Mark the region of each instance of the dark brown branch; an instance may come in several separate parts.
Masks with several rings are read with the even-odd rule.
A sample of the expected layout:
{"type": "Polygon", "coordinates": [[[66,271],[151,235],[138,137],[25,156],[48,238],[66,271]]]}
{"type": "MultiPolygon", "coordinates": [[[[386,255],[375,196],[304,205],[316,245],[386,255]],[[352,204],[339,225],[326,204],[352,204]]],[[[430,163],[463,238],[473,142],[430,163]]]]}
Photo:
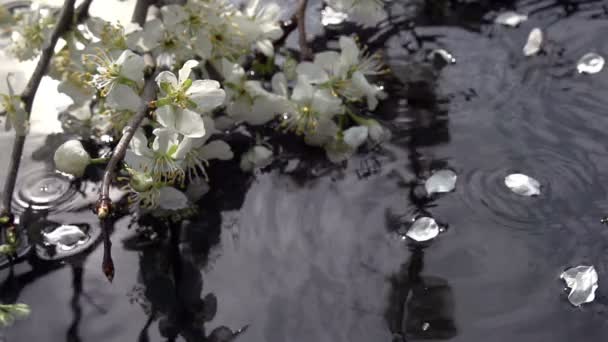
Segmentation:
{"type": "Polygon", "coordinates": [[[115,170],[124,157],[131,140],[145,117],[152,108],[151,103],[155,100],[156,92],[155,74],[150,74],[146,78],[142,99],[142,103],[135,114],[125,128],[122,136],[114,149],[113,153],[106,167],[103,177],[100,194],[96,209],[99,219],[106,219],[110,214],[112,209],[112,205],[109,193],[111,184],[114,177],[115,170]]]}
{"type": "Polygon", "coordinates": [[[297,25],[299,33],[299,40],[300,54],[301,60],[308,60],[312,59],[312,52],[308,46],[306,30],[306,11],[308,3],[308,0],[300,0],[296,13],[297,21],[297,25]]]}
{"type": "Polygon", "coordinates": [[[81,23],[85,21],[89,16],[89,10],[93,0],[85,0],[76,8],[75,15],[75,19],[76,23],[81,23]]]}
{"type": "MultiPolygon", "coordinates": [[[[124,129],[121,138],[116,146],[104,172],[100,193],[96,208],[97,215],[101,221],[101,225],[104,239],[104,250],[102,262],[102,271],[110,282],[114,279],[115,270],[111,252],[111,248],[112,244],[110,236],[110,215],[112,212],[112,203],[109,193],[111,184],[114,177],[115,170],[126,154],[126,150],[136,131],[139,127],[145,117],[152,108],[152,104],[156,97],[156,87],[155,78],[157,74],[153,57],[149,53],[144,55],[144,59],[147,65],[144,88],[142,96],[142,103],[133,117],[124,129]]],[[[157,1],[153,0],[138,0],[136,4],[132,18],[132,22],[137,23],[142,27],[145,23],[149,7],[157,1]]]]}
{"type": "Polygon", "coordinates": [[[148,10],[150,6],[156,3],[156,1],[154,0],[137,0],[132,17],[131,21],[138,24],[143,27],[146,21],[148,10]]]}
{"type": "MultiPolygon", "coordinates": [[[[30,79],[21,95],[21,98],[23,102],[24,108],[28,115],[28,120],[31,113],[34,99],[42,78],[45,74],[54,52],[55,47],[58,40],[63,34],[69,30],[73,22],[75,0],[65,0],[56,25],[52,32],[49,40],[45,46],[43,46],[40,58],[30,79]]],[[[2,196],[3,214],[10,213],[12,196],[14,189],[18,172],[20,167],[21,159],[26,137],[17,135],[13,147],[9,164],[9,173],[5,183],[5,187],[2,196]]]]}

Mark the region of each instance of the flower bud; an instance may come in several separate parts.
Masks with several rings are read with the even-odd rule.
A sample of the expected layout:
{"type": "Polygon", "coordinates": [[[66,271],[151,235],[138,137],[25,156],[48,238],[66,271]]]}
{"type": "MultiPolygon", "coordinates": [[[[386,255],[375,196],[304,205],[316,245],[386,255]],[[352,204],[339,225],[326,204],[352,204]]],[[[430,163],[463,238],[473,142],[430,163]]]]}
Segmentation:
{"type": "Polygon", "coordinates": [[[54,157],[55,166],[58,171],[78,177],[83,175],[86,167],[91,161],[91,157],[85,150],[80,141],[76,140],[69,140],[60,146],[56,151],[54,157]]]}

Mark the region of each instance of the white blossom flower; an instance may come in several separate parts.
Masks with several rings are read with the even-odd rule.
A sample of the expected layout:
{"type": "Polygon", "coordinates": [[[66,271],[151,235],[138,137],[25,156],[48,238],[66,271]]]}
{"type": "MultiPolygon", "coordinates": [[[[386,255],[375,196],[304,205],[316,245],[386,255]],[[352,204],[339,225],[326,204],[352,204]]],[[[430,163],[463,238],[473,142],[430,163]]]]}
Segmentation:
{"type": "Polygon", "coordinates": [[[23,102],[19,96],[15,95],[14,90],[8,78],[13,74],[9,74],[7,78],[7,86],[9,94],[1,94],[1,99],[0,104],[7,114],[6,124],[5,128],[7,131],[14,127],[17,136],[24,136],[27,134],[29,127],[29,123],[28,114],[25,110],[23,102]]]}
{"type": "Polygon", "coordinates": [[[219,82],[212,80],[196,80],[194,81],[189,78],[191,71],[194,67],[198,66],[198,62],[194,60],[188,60],[180,70],[177,77],[172,72],[164,71],[157,76],[156,81],[164,96],[164,97],[158,100],[158,107],[170,105],[184,109],[188,108],[201,113],[208,112],[218,107],[223,104],[226,96],[225,91],[220,88],[219,82]]]}
{"type": "Polygon", "coordinates": [[[286,99],[280,97],[265,90],[259,81],[247,80],[244,69],[239,64],[233,63],[224,58],[222,61],[221,71],[224,78],[224,82],[227,97],[226,102],[226,112],[230,117],[236,121],[244,121],[253,125],[260,125],[268,122],[284,109],[286,99]]]}
{"type": "Polygon", "coordinates": [[[156,57],[157,65],[172,67],[176,61],[182,61],[192,57],[191,49],[187,48],[188,40],[184,39],[183,26],[171,22],[171,26],[167,25],[159,19],[154,19],[145,23],[142,34],[141,45],[145,51],[150,51],[156,57]]]}
{"type": "MultiPolygon", "coordinates": [[[[287,130],[292,130],[299,134],[315,131],[320,121],[327,119],[331,119],[334,115],[343,113],[344,109],[342,102],[338,97],[334,96],[329,89],[315,87],[307,78],[306,75],[300,75],[290,98],[289,106],[284,114],[282,125],[287,130]]],[[[287,90],[285,77],[281,74],[277,74],[273,79],[274,88],[287,90]]]]}
{"type": "Polygon", "coordinates": [[[114,60],[102,50],[98,50],[99,55],[85,55],[85,59],[96,64],[96,72],[92,77],[91,83],[102,93],[102,96],[107,96],[117,84],[125,84],[133,87],[137,89],[143,87],[144,77],[143,71],[145,64],[142,56],[136,54],[130,50],[124,50],[116,60],[114,60]]]}
{"type": "Polygon", "coordinates": [[[262,5],[260,0],[251,0],[245,9],[243,15],[234,17],[237,23],[246,40],[254,43],[256,49],[269,57],[273,56],[274,50],[273,41],[279,39],[283,33],[279,23],[280,15],[280,8],[278,4],[274,3],[269,3],[262,5]]]}
{"type": "Polygon", "coordinates": [[[129,167],[137,172],[150,174],[154,182],[183,182],[185,173],[176,157],[176,152],[178,151],[180,143],[178,133],[170,129],[164,128],[158,128],[153,131],[155,138],[151,147],[148,146],[148,141],[142,129],[137,130],[131,141],[130,146],[126,153],[125,160],[129,167]]]}
{"type": "Polygon", "coordinates": [[[384,99],[386,95],[382,87],[370,83],[367,79],[365,75],[378,75],[383,73],[382,66],[377,55],[369,55],[365,49],[360,49],[354,39],[344,36],[340,37],[341,54],[333,51],[328,51],[317,54],[313,63],[307,62],[300,63],[297,68],[297,73],[305,76],[311,83],[330,88],[334,92],[353,102],[361,99],[365,99],[370,110],[374,110],[377,107],[379,99],[384,99]]]}
{"type": "Polygon", "coordinates": [[[123,51],[129,49],[136,50],[138,41],[141,37],[142,30],[138,23],[128,23],[124,25],[120,23],[115,23],[109,22],[97,17],[88,18],[82,31],[86,35],[91,37],[89,45],[95,48],[102,48],[106,51],[123,51]]]}
{"type": "Polygon", "coordinates": [[[83,175],[86,168],[91,163],[91,158],[84,148],[81,142],[77,140],[69,140],[61,145],[55,152],[54,157],[54,161],[56,169],[61,172],[73,175],[74,176],[79,177],[83,175]]]}
{"type": "Polygon", "coordinates": [[[140,208],[146,210],[153,210],[158,208],[166,210],[177,210],[186,208],[190,206],[190,203],[186,195],[182,192],[170,186],[166,186],[161,184],[162,185],[156,185],[142,191],[135,191],[133,188],[129,198],[130,203],[139,205],[140,208]]]}
{"type": "Polygon", "coordinates": [[[42,46],[49,41],[51,32],[55,22],[53,15],[46,9],[41,9],[36,6],[32,6],[31,10],[21,13],[16,26],[12,32],[11,37],[11,45],[8,50],[20,60],[28,60],[33,58],[39,53],[42,46]]]}
{"type": "Polygon", "coordinates": [[[262,168],[269,165],[272,161],[273,153],[269,148],[263,145],[255,145],[241,156],[240,167],[243,171],[248,172],[258,168],[262,168]]]}
{"type": "Polygon", "coordinates": [[[206,167],[209,161],[214,159],[225,160],[229,160],[233,158],[233,153],[229,145],[223,141],[219,140],[208,142],[208,140],[215,131],[213,121],[209,118],[204,118],[207,129],[205,136],[198,138],[193,138],[185,137],[179,146],[176,152],[175,157],[179,162],[183,170],[185,170],[187,181],[192,182],[198,178],[202,178],[208,181],[208,176],[206,172],[206,167]]]}
{"type": "Polygon", "coordinates": [[[376,25],[387,18],[387,14],[384,5],[384,0],[326,0],[326,2],[333,10],[347,14],[347,20],[352,21],[361,25],[364,27],[372,27],[376,25]]]}

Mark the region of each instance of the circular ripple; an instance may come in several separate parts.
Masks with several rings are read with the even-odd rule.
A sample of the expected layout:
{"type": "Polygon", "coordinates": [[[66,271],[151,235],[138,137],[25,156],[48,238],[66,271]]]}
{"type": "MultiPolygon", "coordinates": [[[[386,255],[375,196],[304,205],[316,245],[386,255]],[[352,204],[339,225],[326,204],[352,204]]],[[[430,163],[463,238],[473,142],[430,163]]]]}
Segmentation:
{"type": "Polygon", "coordinates": [[[30,207],[34,210],[41,210],[58,211],[64,208],[77,193],[75,188],[73,187],[69,178],[53,172],[45,171],[34,171],[23,176],[18,182],[14,196],[14,201],[17,211],[22,211],[26,208],[30,207]]]}
{"type": "Polygon", "coordinates": [[[587,198],[603,191],[593,179],[593,175],[597,173],[593,166],[583,153],[578,153],[545,147],[531,147],[526,151],[520,151],[526,154],[501,153],[506,156],[510,155],[507,160],[499,160],[494,163],[495,167],[489,167],[483,166],[463,174],[464,190],[460,194],[466,204],[472,209],[484,217],[509,227],[523,229],[539,228],[555,221],[554,217],[575,216],[581,215],[588,207],[587,198]],[[537,197],[526,197],[515,194],[504,185],[504,178],[511,173],[523,173],[537,179],[541,185],[541,195],[537,197]]]}

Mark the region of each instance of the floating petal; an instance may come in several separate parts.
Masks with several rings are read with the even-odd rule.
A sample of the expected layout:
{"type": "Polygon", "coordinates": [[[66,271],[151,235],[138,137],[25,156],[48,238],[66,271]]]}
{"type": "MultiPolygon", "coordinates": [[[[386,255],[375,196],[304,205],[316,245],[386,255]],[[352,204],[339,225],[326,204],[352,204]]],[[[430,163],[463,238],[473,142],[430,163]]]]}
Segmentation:
{"type": "Polygon", "coordinates": [[[519,195],[526,196],[535,196],[540,195],[540,183],[535,179],[523,174],[509,174],[505,179],[505,184],[510,190],[519,195]]]}
{"type": "Polygon", "coordinates": [[[597,53],[588,53],[581,57],[577,64],[577,69],[579,73],[594,74],[600,72],[603,68],[605,63],[605,59],[597,53]]]}
{"type": "Polygon", "coordinates": [[[447,170],[440,170],[436,172],[430,177],[426,180],[425,184],[425,188],[428,194],[430,195],[434,193],[441,193],[450,192],[454,190],[457,179],[457,175],[454,171],[446,169],[447,170]]]}
{"type": "Polygon", "coordinates": [[[456,58],[450,53],[447,50],[443,49],[435,49],[430,52],[429,57],[429,58],[433,59],[437,56],[441,57],[445,62],[449,64],[453,64],[456,63],[456,58]]]}
{"type": "Polygon", "coordinates": [[[595,298],[595,292],[598,287],[598,274],[593,266],[577,266],[564,271],[560,276],[566,283],[566,284],[571,290],[568,298],[572,305],[579,306],[585,303],[592,302],[595,298]]]}
{"type": "Polygon", "coordinates": [[[321,21],[323,26],[333,25],[337,25],[342,23],[343,22],[348,18],[348,14],[343,12],[337,11],[332,8],[328,6],[321,11],[322,16],[321,21]]]}
{"type": "Polygon", "coordinates": [[[528,19],[527,15],[517,13],[512,11],[510,11],[502,13],[495,18],[494,22],[497,24],[505,25],[506,26],[515,27],[517,26],[528,19]]]}
{"type": "Polygon", "coordinates": [[[531,56],[537,54],[541,49],[543,39],[543,35],[542,31],[538,28],[534,28],[529,34],[527,42],[523,48],[523,52],[525,56],[531,56]]]}
{"type": "Polygon", "coordinates": [[[79,242],[86,239],[87,235],[77,226],[73,225],[63,225],[58,227],[52,231],[48,233],[43,233],[44,240],[46,244],[53,245],[62,245],[68,247],[76,245],[79,242]]]}
{"type": "Polygon", "coordinates": [[[421,217],[416,220],[409,229],[406,236],[416,241],[421,242],[430,240],[438,236],[440,230],[438,225],[434,219],[429,217],[421,217]]]}

